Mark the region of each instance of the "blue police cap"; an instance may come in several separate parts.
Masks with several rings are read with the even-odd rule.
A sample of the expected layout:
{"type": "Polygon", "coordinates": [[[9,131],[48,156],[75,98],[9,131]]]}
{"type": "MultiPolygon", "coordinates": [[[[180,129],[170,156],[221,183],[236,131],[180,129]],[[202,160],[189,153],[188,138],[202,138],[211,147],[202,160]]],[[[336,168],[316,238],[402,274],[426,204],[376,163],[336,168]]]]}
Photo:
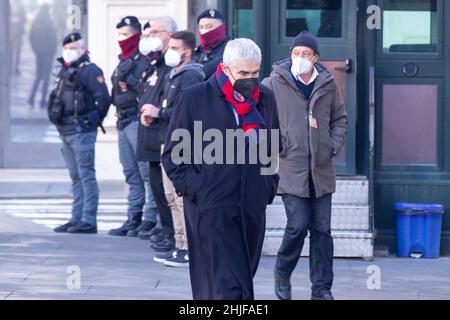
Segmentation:
{"type": "Polygon", "coordinates": [[[63,46],[65,46],[67,44],[75,42],[81,40],[82,38],[81,34],[78,32],[73,32],[75,33],[71,33],[64,38],[63,41],[63,46]]]}
{"type": "Polygon", "coordinates": [[[208,9],[204,11],[198,16],[197,23],[199,23],[201,19],[205,18],[209,18],[221,20],[223,23],[225,20],[225,19],[222,13],[219,11],[215,9],[208,9]]]}
{"type": "Polygon", "coordinates": [[[133,16],[128,16],[124,18],[117,24],[116,28],[119,29],[126,26],[130,26],[139,31],[143,30],[142,29],[142,26],[137,17],[133,16]]]}

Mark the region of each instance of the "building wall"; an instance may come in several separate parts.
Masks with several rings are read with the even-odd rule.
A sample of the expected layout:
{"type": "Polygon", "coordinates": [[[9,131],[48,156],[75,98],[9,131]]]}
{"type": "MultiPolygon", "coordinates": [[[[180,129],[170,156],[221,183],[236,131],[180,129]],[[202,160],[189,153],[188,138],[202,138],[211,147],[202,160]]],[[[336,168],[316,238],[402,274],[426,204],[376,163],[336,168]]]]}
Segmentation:
{"type": "Polygon", "coordinates": [[[115,25],[124,15],[135,15],[143,22],[155,17],[167,15],[172,17],[176,20],[179,30],[184,30],[188,29],[194,32],[197,30],[197,18],[198,14],[207,8],[217,8],[217,0],[135,0],[131,1],[115,0],[88,0],[86,4],[79,0],[75,0],[74,3],[79,2],[84,10],[83,4],[86,7],[87,19],[84,19],[83,28],[87,28],[86,34],[89,40],[89,49],[95,62],[105,71],[107,78],[111,75],[117,63],[117,56],[119,53],[119,48],[117,44],[115,30],[115,25]]]}
{"type": "Polygon", "coordinates": [[[118,46],[115,26],[120,19],[128,15],[132,15],[136,16],[143,22],[159,16],[169,16],[174,17],[180,29],[186,29],[188,25],[188,0],[138,0],[128,1],[118,0],[90,0],[88,3],[88,28],[89,48],[94,62],[100,66],[104,71],[108,80],[117,65],[117,57],[120,52],[119,46],[118,46]]]}

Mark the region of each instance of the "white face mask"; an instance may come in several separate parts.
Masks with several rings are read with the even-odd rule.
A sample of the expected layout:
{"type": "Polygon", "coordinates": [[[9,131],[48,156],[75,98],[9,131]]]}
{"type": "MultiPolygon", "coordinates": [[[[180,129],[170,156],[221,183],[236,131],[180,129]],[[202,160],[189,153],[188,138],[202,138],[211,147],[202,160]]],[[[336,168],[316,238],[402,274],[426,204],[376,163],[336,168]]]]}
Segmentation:
{"type": "Polygon", "coordinates": [[[156,37],[145,37],[143,38],[142,38],[139,45],[139,49],[142,55],[146,56],[153,52],[157,52],[162,50],[163,48],[163,43],[161,39],[156,37]]]}
{"type": "Polygon", "coordinates": [[[117,40],[120,42],[125,40],[129,38],[127,36],[123,34],[119,34],[117,37],[117,40]]]}
{"type": "Polygon", "coordinates": [[[182,58],[180,54],[172,49],[169,49],[165,55],[165,62],[167,66],[172,67],[176,67],[180,65],[182,61],[182,58]]]}
{"type": "Polygon", "coordinates": [[[294,76],[300,75],[304,75],[308,73],[312,70],[313,66],[313,64],[310,60],[303,58],[299,57],[293,59],[292,70],[291,70],[294,76]]]}
{"type": "Polygon", "coordinates": [[[66,63],[70,64],[75,62],[80,59],[83,54],[82,50],[77,50],[65,49],[67,50],[63,50],[63,58],[66,63]]]}

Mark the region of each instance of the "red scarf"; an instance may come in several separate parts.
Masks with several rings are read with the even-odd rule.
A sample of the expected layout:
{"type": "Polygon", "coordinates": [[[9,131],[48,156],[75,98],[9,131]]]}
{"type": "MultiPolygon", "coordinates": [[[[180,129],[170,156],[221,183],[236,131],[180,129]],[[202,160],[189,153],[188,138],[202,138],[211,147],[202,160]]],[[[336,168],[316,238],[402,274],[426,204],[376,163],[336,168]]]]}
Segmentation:
{"type": "Polygon", "coordinates": [[[141,37],[141,33],[137,33],[125,40],[121,41],[119,41],[119,46],[121,47],[122,53],[122,58],[125,60],[132,56],[139,48],[139,44],[141,37]]]}
{"type": "Polygon", "coordinates": [[[150,53],[146,58],[148,58],[146,59],[150,61],[157,57],[161,52],[160,51],[158,52],[154,52],[150,53]]]}
{"type": "Polygon", "coordinates": [[[226,38],[226,33],[225,26],[223,23],[222,25],[210,31],[205,34],[201,35],[200,36],[201,45],[204,51],[207,51],[212,47],[220,42],[226,38]]]}
{"type": "Polygon", "coordinates": [[[259,102],[260,93],[258,85],[256,86],[252,96],[249,100],[245,100],[245,98],[235,90],[228,78],[223,71],[220,64],[216,73],[216,79],[218,84],[222,91],[225,96],[225,100],[233,106],[241,121],[243,129],[245,133],[253,129],[259,129],[265,125],[265,121],[259,112],[256,107],[259,102]]]}

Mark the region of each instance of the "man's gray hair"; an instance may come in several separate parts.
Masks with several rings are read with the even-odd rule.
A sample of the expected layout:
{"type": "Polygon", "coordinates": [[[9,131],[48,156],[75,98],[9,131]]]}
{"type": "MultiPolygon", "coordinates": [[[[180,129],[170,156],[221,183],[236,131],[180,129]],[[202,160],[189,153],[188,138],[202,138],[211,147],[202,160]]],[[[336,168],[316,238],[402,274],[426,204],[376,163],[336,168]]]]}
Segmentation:
{"type": "Polygon", "coordinates": [[[178,31],[177,23],[176,22],[172,17],[166,16],[161,16],[163,17],[159,17],[152,19],[151,20],[150,25],[152,21],[157,21],[162,23],[166,32],[174,33],[178,31]]]}
{"type": "Polygon", "coordinates": [[[236,61],[240,60],[243,61],[247,61],[262,62],[262,55],[261,50],[257,44],[253,41],[249,39],[243,38],[239,38],[234,40],[229,41],[225,49],[223,61],[228,67],[232,67],[236,61]]]}

